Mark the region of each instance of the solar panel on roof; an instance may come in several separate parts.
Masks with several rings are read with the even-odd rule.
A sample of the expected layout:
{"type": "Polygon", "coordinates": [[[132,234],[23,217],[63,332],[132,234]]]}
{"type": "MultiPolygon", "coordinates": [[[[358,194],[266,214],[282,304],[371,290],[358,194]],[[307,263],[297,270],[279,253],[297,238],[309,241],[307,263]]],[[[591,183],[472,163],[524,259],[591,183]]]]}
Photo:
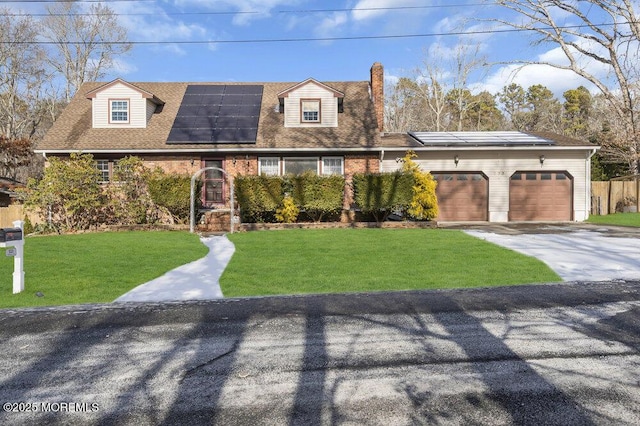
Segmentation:
{"type": "Polygon", "coordinates": [[[259,85],[188,85],[167,140],[167,144],[200,143],[256,143],[257,131],[263,92],[263,86],[259,85]]]}
{"type": "Polygon", "coordinates": [[[173,127],[175,129],[181,128],[180,129],[190,128],[193,127],[194,117],[192,116],[181,116],[176,118],[174,122],[173,127]]]}
{"type": "Polygon", "coordinates": [[[540,137],[520,132],[410,132],[409,134],[425,146],[522,146],[555,145],[554,141],[540,137]]]}

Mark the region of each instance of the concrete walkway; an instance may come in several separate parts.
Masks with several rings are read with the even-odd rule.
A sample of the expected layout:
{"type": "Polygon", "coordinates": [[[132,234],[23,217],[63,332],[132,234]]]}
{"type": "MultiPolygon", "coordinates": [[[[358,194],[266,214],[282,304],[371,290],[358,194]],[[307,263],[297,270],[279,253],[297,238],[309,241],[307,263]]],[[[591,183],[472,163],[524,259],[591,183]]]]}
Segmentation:
{"type": "Polygon", "coordinates": [[[219,299],[223,297],[219,283],[219,279],[235,251],[234,245],[224,236],[214,236],[200,239],[209,249],[209,253],[203,258],[172,270],[160,277],[137,287],[115,300],[115,302],[147,302],[170,301],[201,300],[219,299]]]}

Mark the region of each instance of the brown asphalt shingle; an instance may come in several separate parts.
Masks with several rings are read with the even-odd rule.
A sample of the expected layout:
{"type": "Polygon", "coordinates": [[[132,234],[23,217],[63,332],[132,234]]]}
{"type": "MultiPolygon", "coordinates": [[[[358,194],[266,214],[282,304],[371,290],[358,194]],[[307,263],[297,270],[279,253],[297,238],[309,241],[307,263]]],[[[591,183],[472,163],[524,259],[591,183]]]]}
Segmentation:
{"type": "MultiPolygon", "coordinates": [[[[154,95],[165,103],[159,112],[153,115],[144,129],[103,128],[92,129],[91,102],[85,95],[106,84],[102,82],[85,83],[36,148],[43,151],[62,150],[77,150],[81,151],[104,150],[139,151],[145,150],[204,149],[215,150],[219,148],[249,151],[254,148],[297,149],[372,149],[385,147],[418,148],[422,145],[406,133],[390,133],[379,135],[374,108],[369,92],[369,83],[365,81],[355,82],[328,82],[324,84],[344,94],[344,112],[338,115],[338,128],[319,127],[299,128],[284,128],[284,115],[278,112],[278,94],[300,83],[299,82],[267,83],[130,83],[135,86],[154,95]],[[257,139],[255,144],[168,144],[166,142],[188,84],[256,84],[264,86],[257,139]]],[[[560,146],[584,146],[590,143],[551,133],[530,133],[537,136],[553,140],[560,146]]]]}
{"type": "MultiPolygon", "coordinates": [[[[202,149],[219,147],[246,150],[255,148],[363,148],[379,146],[380,139],[375,116],[373,104],[370,98],[368,81],[360,82],[330,82],[326,84],[344,94],[344,112],[338,115],[338,128],[284,128],[284,115],[277,112],[278,100],[277,94],[293,86],[298,83],[242,83],[246,84],[260,84],[264,86],[258,133],[256,144],[166,144],[167,140],[186,88],[191,83],[131,83],[140,89],[150,92],[165,103],[161,111],[153,115],[144,129],[92,129],[91,110],[91,100],[86,98],[86,94],[105,84],[103,83],[85,83],[37,147],[38,150],[82,150],[86,151],[102,149],[117,150],[141,150],[202,149]]],[[[232,83],[196,83],[200,84],[234,84],[232,83]]]]}

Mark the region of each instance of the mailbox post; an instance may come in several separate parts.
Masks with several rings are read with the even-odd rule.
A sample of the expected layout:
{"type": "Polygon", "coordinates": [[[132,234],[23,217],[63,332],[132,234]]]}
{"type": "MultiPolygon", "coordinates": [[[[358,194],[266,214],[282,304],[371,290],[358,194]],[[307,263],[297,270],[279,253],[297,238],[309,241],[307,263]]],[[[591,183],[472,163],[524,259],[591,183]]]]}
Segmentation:
{"type": "Polygon", "coordinates": [[[13,222],[14,228],[0,228],[0,248],[8,248],[12,251],[10,255],[8,250],[8,255],[14,256],[13,288],[13,294],[21,293],[24,289],[24,252],[23,221],[18,220],[13,222]]]}

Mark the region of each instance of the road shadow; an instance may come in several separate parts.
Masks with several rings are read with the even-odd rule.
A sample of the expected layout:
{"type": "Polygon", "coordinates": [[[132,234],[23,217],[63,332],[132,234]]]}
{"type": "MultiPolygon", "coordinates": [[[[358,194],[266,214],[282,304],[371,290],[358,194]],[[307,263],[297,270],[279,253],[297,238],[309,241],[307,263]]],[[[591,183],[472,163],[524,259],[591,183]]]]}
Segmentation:
{"type": "MultiPolygon", "coordinates": [[[[329,357],[327,352],[325,336],[325,316],[306,314],[306,321],[304,351],[298,382],[293,405],[293,409],[289,423],[290,426],[322,424],[323,407],[327,401],[325,387],[327,367],[329,363],[329,357]]],[[[323,306],[319,306],[315,309],[323,310],[323,306]]]]}

